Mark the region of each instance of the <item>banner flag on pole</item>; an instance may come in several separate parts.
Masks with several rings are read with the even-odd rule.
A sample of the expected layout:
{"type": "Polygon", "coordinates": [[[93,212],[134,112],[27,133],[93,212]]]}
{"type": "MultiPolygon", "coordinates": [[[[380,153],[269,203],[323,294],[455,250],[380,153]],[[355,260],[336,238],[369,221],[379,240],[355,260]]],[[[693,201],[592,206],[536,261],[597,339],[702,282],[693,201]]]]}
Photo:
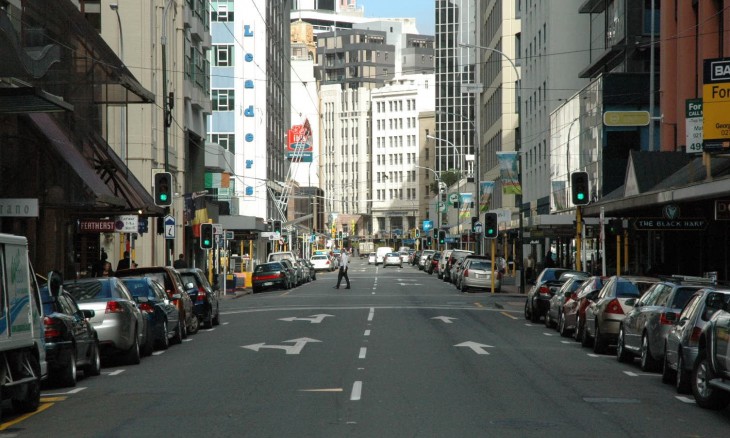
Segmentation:
{"type": "Polygon", "coordinates": [[[495,181],[481,181],[479,184],[479,212],[488,212],[490,208],[491,199],[493,195],[495,181]]]}
{"type": "Polygon", "coordinates": [[[502,182],[503,190],[503,194],[510,194],[521,195],[522,191],[519,179],[519,171],[518,152],[510,151],[505,152],[496,152],[500,169],[500,178],[502,182]]]}

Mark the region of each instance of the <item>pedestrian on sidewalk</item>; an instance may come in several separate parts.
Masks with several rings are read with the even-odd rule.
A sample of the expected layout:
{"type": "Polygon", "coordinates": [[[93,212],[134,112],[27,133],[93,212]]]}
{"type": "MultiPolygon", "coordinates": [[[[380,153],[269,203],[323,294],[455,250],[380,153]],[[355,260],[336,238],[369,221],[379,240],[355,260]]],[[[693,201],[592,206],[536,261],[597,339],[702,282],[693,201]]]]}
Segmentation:
{"type": "Polygon", "coordinates": [[[347,250],[343,249],[341,253],[337,284],[334,288],[339,289],[343,277],[346,281],[347,285],[344,289],[350,289],[350,281],[347,273],[348,269],[349,261],[349,255],[347,250]]]}

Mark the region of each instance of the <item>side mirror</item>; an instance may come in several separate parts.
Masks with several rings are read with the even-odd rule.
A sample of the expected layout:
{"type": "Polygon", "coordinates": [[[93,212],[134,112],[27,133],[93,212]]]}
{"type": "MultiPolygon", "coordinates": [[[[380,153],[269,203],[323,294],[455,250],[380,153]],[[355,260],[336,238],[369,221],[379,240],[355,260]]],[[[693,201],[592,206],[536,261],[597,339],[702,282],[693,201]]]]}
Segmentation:
{"type": "Polygon", "coordinates": [[[92,319],[95,315],[95,311],[90,309],[82,309],[81,311],[85,319],[92,319]]]}
{"type": "Polygon", "coordinates": [[[48,273],[47,279],[49,291],[52,297],[57,298],[60,294],[63,283],[63,279],[61,274],[56,271],[52,271],[48,273]]]}

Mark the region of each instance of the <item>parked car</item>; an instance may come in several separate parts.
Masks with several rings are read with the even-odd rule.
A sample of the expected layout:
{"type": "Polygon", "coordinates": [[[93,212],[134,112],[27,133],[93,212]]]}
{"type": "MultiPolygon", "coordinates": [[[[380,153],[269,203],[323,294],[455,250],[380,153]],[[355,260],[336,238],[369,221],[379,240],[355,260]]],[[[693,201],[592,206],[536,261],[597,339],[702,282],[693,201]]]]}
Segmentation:
{"type": "Polygon", "coordinates": [[[491,258],[486,256],[475,256],[471,255],[466,257],[463,263],[463,268],[458,280],[460,292],[466,292],[472,289],[481,289],[490,290],[497,293],[501,291],[501,282],[502,274],[497,270],[492,270],[491,258]],[[494,274],[494,289],[492,289],[492,274],[494,274]]]}
{"type": "Polygon", "coordinates": [[[255,267],[252,276],[252,289],[253,293],[257,293],[267,288],[278,287],[282,289],[289,289],[292,287],[293,275],[292,271],[280,261],[278,262],[273,262],[260,264],[255,267]]]}
{"type": "Polygon", "coordinates": [[[448,282],[454,282],[451,276],[451,271],[452,267],[457,260],[465,256],[474,253],[471,251],[454,249],[451,252],[444,267],[444,270],[441,277],[443,281],[448,282]]]}
{"type": "Polygon", "coordinates": [[[417,266],[419,270],[424,270],[426,264],[426,260],[428,256],[436,252],[435,250],[422,250],[421,254],[417,263],[417,266]]]}
{"type": "Polygon", "coordinates": [[[667,279],[656,283],[640,299],[630,299],[625,303],[631,307],[620,325],[618,338],[617,357],[620,362],[632,362],[636,355],[640,357],[641,369],[645,371],[656,371],[662,363],[666,337],[677,316],[696,291],[708,285],[689,284],[676,280],[667,279]]]}
{"type": "Polygon", "coordinates": [[[202,270],[198,268],[188,268],[184,269],[178,269],[184,285],[193,303],[193,312],[198,318],[199,322],[204,327],[209,328],[220,324],[219,291],[213,288],[202,270]]]}
{"type": "Polygon", "coordinates": [[[586,311],[584,336],[588,339],[587,344],[593,343],[593,351],[598,354],[604,353],[610,344],[614,344],[618,341],[619,328],[627,313],[632,307],[628,302],[632,299],[639,299],[653,285],[658,282],[659,278],[636,276],[617,276],[613,275],[602,288],[594,302],[589,305],[586,311]]]}
{"type": "Polygon", "coordinates": [[[437,251],[431,255],[425,268],[425,271],[430,275],[432,275],[435,270],[437,270],[439,261],[441,257],[441,251],[437,251]]]}
{"type": "Polygon", "coordinates": [[[305,270],[309,269],[309,281],[316,281],[316,270],[314,266],[311,262],[311,261],[304,259],[298,259],[303,266],[305,270]]]}
{"type": "Polygon", "coordinates": [[[371,252],[368,256],[368,263],[369,265],[374,264],[376,264],[376,254],[375,252],[371,252]]]}
{"type": "Polygon", "coordinates": [[[388,266],[396,266],[402,269],[402,260],[399,253],[395,252],[391,252],[384,255],[382,264],[384,269],[388,266]]]}
{"type": "Polygon", "coordinates": [[[544,268],[538,276],[531,288],[527,291],[525,306],[525,317],[533,322],[539,322],[540,318],[546,314],[550,304],[550,300],[559,287],[566,281],[569,276],[580,275],[585,275],[585,273],[578,271],[573,271],[566,268],[544,268]],[[561,275],[568,273],[565,278],[561,279],[561,275]]]}
{"type": "MultiPolygon", "coordinates": [[[[565,302],[576,297],[575,293],[588,277],[587,272],[585,276],[579,275],[566,277],[568,278],[562,285],[556,293],[555,292],[549,302],[549,307],[545,317],[545,323],[546,327],[550,328],[554,327],[559,329],[563,315],[563,307],[565,302]]],[[[564,328],[563,333],[566,333],[564,328]]],[[[563,334],[565,337],[567,334],[563,334]]]]}
{"type": "Polygon", "coordinates": [[[75,386],[77,381],[77,369],[83,370],[85,376],[95,376],[101,373],[100,350],[96,331],[89,320],[96,313],[92,310],[81,310],[73,297],[62,288],[50,288],[45,284],[40,290],[43,313],[46,359],[48,365],[50,381],[61,386],[75,386]]]}
{"type": "Polygon", "coordinates": [[[296,287],[302,283],[302,276],[303,274],[300,268],[293,263],[291,259],[282,259],[278,261],[290,272],[290,279],[289,288],[296,287]]]}
{"type": "Polygon", "coordinates": [[[416,266],[418,265],[418,261],[420,260],[420,255],[421,257],[422,252],[420,249],[419,251],[415,251],[411,257],[411,265],[416,266]]]}
{"type": "Polygon", "coordinates": [[[399,251],[402,263],[407,263],[410,256],[410,253],[407,251],[399,251]]]}
{"type": "Polygon", "coordinates": [[[583,338],[585,317],[585,311],[590,304],[596,299],[600,290],[608,279],[608,277],[596,276],[592,276],[587,278],[575,292],[573,297],[565,302],[562,312],[562,317],[558,324],[558,332],[563,336],[567,336],[572,332],[574,339],[579,342],[583,342],[583,338]]]}
{"type": "Polygon", "coordinates": [[[443,279],[443,277],[445,266],[448,261],[450,255],[453,250],[449,249],[441,251],[441,256],[439,260],[437,274],[438,279],[443,279]]]}
{"type": "Polygon", "coordinates": [[[705,326],[701,332],[697,359],[694,366],[691,382],[692,391],[697,404],[704,408],[720,410],[730,404],[730,310],[728,304],[725,300],[726,295],[713,292],[707,299],[718,304],[719,308],[705,326]]]}
{"type": "Polygon", "coordinates": [[[154,346],[153,341],[148,335],[147,319],[143,316],[130,292],[120,278],[114,277],[96,277],[69,281],[65,282],[64,288],[76,301],[82,310],[92,310],[96,313],[90,320],[97,333],[102,355],[121,355],[126,364],[139,364],[142,356],[151,354],[154,346]]]}
{"type": "Polygon", "coordinates": [[[167,349],[171,343],[178,344],[182,342],[182,326],[180,322],[179,310],[168,298],[162,285],[152,278],[146,277],[126,277],[122,280],[138,304],[139,309],[146,316],[148,328],[156,348],[163,350],[167,349]]]}
{"type": "Polygon", "coordinates": [[[190,334],[195,334],[199,329],[199,322],[193,311],[193,303],[189,296],[185,290],[181,277],[177,270],[168,266],[159,266],[155,267],[149,267],[120,270],[114,274],[118,277],[135,277],[142,276],[152,278],[163,286],[168,297],[179,310],[182,323],[182,327],[183,339],[190,334]]]}
{"type": "Polygon", "coordinates": [[[730,291],[708,287],[699,290],[691,297],[668,332],[664,349],[664,357],[662,373],[662,380],[666,383],[674,383],[677,391],[681,393],[689,393],[691,389],[690,382],[692,370],[697,358],[700,336],[704,327],[714,314],[730,301],[730,291]]]}
{"type": "Polygon", "coordinates": [[[330,272],[334,270],[333,265],[328,255],[315,255],[310,258],[310,261],[314,267],[315,271],[330,271],[330,272]]]}

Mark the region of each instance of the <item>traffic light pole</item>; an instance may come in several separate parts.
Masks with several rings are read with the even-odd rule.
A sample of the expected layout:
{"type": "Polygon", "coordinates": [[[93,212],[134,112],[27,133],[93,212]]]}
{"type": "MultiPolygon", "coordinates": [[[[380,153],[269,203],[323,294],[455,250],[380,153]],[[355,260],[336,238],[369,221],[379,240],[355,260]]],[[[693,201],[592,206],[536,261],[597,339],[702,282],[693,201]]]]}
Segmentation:
{"type": "Polygon", "coordinates": [[[582,239],[581,240],[582,233],[582,215],[581,206],[576,206],[576,249],[575,264],[577,272],[582,270],[581,261],[581,249],[582,239]]]}

